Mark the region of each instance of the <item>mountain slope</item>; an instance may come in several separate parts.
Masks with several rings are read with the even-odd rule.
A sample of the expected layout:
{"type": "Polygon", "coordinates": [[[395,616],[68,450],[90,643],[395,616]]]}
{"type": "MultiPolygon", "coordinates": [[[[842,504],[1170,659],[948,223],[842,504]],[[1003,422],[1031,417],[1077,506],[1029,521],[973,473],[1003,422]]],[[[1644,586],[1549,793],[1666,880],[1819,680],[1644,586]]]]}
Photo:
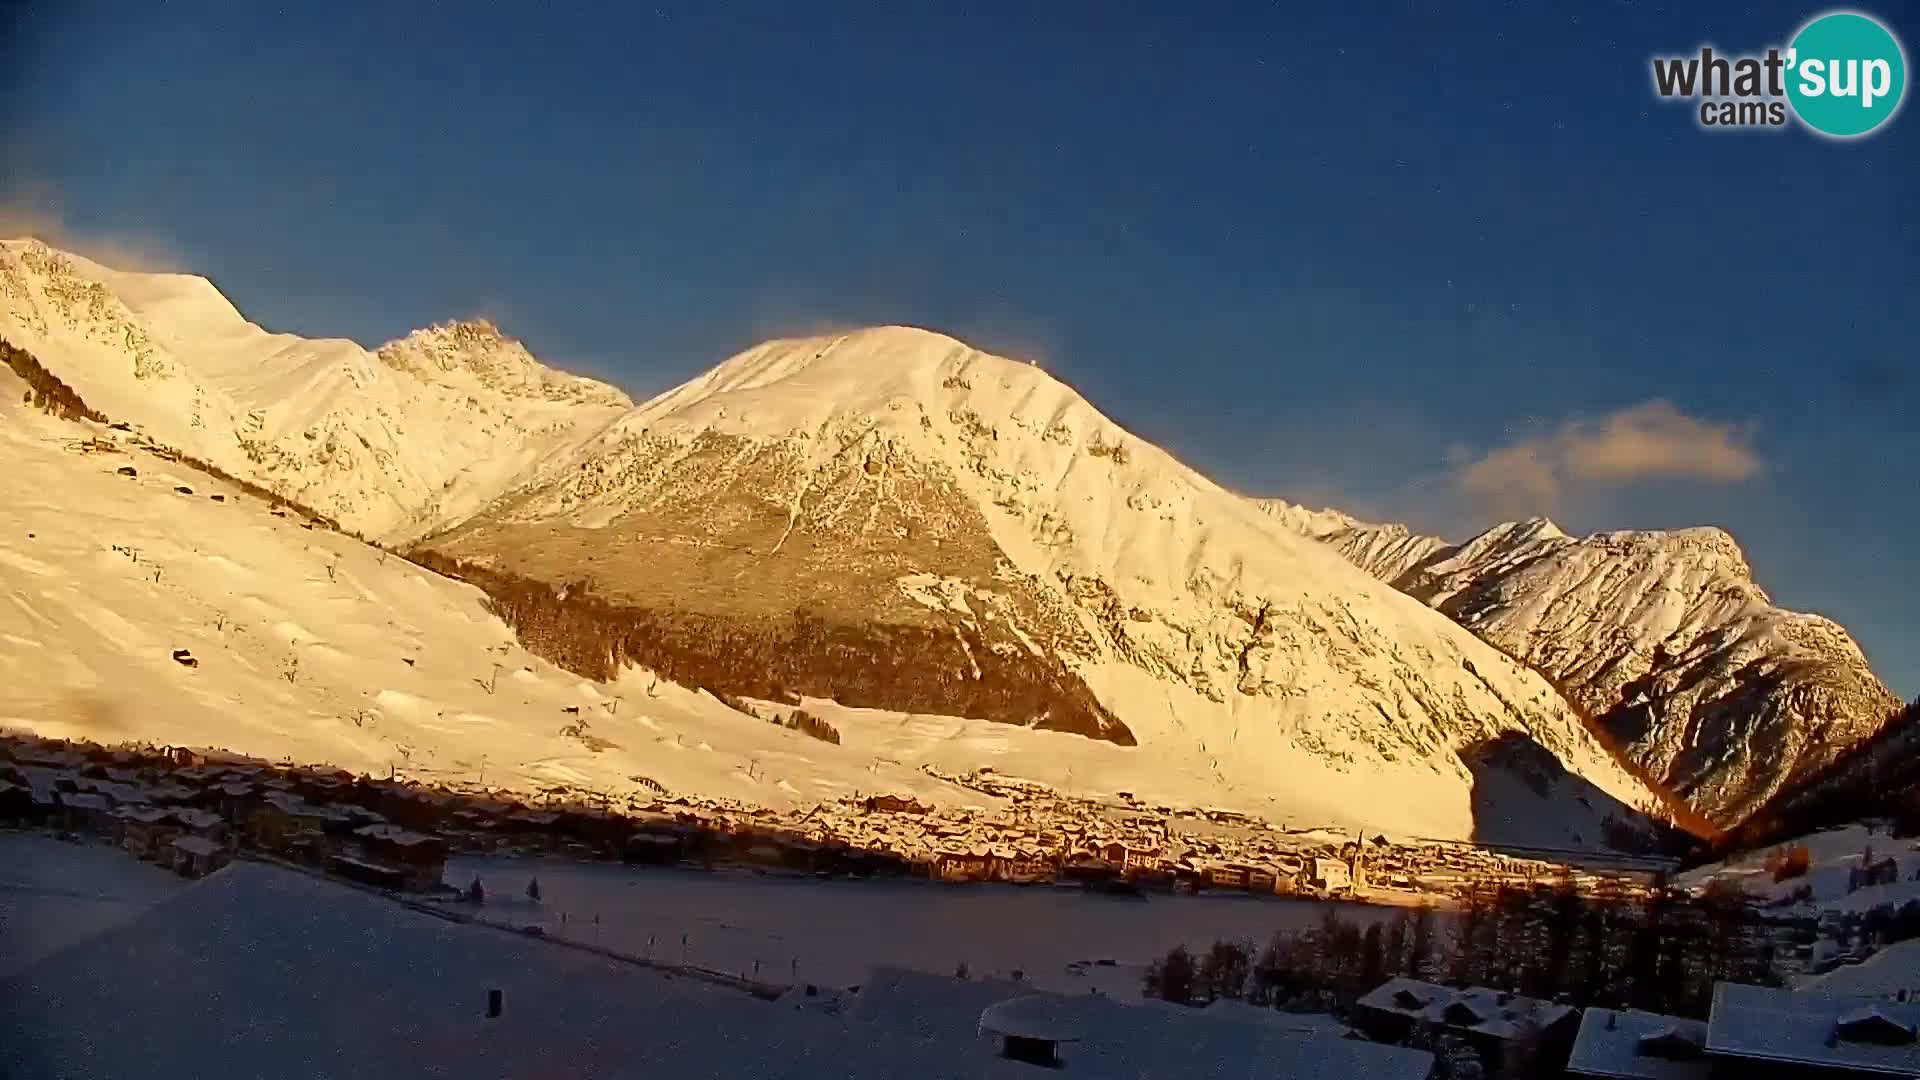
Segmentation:
{"type": "Polygon", "coordinates": [[[1651,796],[1623,773],[1545,681],[1121,429],[1045,372],[925,331],[895,327],[762,345],[643,405],[525,487],[425,544],[438,552],[538,581],[591,581],[592,595],[623,610],[644,632],[610,647],[658,648],[662,640],[708,640],[706,675],[742,678],[722,662],[736,655],[796,691],[878,706],[926,709],[926,695],[1029,703],[1033,672],[1063,673],[1091,693],[1039,701],[1031,723],[1137,742],[1148,752],[1198,751],[1226,789],[1290,788],[1296,799],[1332,809],[1377,777],[1420,799],[1435,807],[1426,821],[1470,833],[1477,752],[1516,733],[1613,797],[1638,804],[1651,796]],[[889,662],[907,643],[919,676],[889,662]]]}
{"type": "Polygon", "coordinates": [[[1208,776],[1099,742],[981,721],[867,712],[809,700],[807,709],[831,721],[841,740],[831,745],[734,710],[711,696],[630,668],[612,680],[586,680],[522,649],[481,592],[339,534],[309,527],[250,494],[169,459],[133,434],[55,420],[22,406],[22,383],[0,365],[0,723],[57,737],[232,749],[261,756],[448,783],[477,781],[530,794],[558,787],[650,801],[656,789],[786,809],[877,790],[895,791],[945,806],[978,804],[983,796],[929,776],[923,765],[954,774],[991,761],[1012,772],[1084,790],[1088,778],[1189,804],[1212,797],[1208,776]]]}
{"type": "MultiPolygon", "coordinates": [[[[1857,644],[1831,620],[1778,608],[1754,581],[1751,568],[1730,535],[1715,528],[1607,533],[1572,539],[1543,518],[1499,525],[1462,545],[1409,535],[1403,527],[1350,523],[1318,534],[1326,544],[1545,674],[1603,725],[1649,773],[1722,825],[1741,821],[1778,792],[1815,773],[1880,728],[1899,701],[1873,676],[1857,644]]],[[[1270,510],[1296,526],[1306,518],[1270,510]]]]}
{"type": "Polygon", "coordinates": [[[527,469],[586,438],[631,406],[613,387],[549,370],[486,323],[458,323],[423,331],[371,353],[352,342],[270,333],[247,321],[206,279],[187,275],[119,272],[32,240],[0,241],[0,336],[25,349],[105,414],[137,423],[157,440],[305,504],[368,536],[401,540],[461,516],[516,483],[527,469]]]}
{"type": "MultiPolygon", "coordinates": [[[[32,243],[0,247],[1,327],[101,412],[390,542],[417,540],[422,558],[463,560],[531,649],[593,679],[614,679],[636,664],[684,685],[790,701],[794,694],[898,714],[998,720],[1010,740],[1042,740],[1073,777],[1074,762],[1177,801],[1210,801],[1276,816],[1425,835],[1596,845],[1604,819],[1655,797],[1618,766],[1549,683],[1451,622],[1123,431],[1046,373],[923,331],[895,328],[763,345],[630,410],[615,390],[550,371],[484,325],[442,327],[377,350],[271,334],[247,322],[203,279],[118,273],[32,243]]],[[[977,765],[1007,752],[969,735],[977,765]]]]}

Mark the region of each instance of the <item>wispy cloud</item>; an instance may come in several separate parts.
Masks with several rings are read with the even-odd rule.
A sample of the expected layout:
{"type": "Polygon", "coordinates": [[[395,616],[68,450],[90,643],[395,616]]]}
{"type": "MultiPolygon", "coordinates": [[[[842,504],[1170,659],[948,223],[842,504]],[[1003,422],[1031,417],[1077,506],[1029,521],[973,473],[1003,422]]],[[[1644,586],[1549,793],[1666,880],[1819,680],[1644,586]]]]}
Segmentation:
{"type": "Polygon", "coordinates": [[[0,238],[32,237],[114,269],[147,272],[191,271],[190,263],[172,242],[155,232],[80,228],[70,224],[62,211],[58,192],[46,183],[17,184],[0,193],[0,238]]]}
{"type": "Polygon", "coordinates": [[[1668,401],[1655,399],[1600,416],[1571,418],[1554,429],[1482,451],[1456,447],[1449,455],[1454,486],[1463,494],[1501,513],[1549,512],[1579,490],[1601,486],[1618,487],[1648,480],[1686,479],[1716,484],[1732,484],[1749,480],[1763,471],[1764,463],[1754,445],[1754,425],[1690,416],[1668,401]]]}

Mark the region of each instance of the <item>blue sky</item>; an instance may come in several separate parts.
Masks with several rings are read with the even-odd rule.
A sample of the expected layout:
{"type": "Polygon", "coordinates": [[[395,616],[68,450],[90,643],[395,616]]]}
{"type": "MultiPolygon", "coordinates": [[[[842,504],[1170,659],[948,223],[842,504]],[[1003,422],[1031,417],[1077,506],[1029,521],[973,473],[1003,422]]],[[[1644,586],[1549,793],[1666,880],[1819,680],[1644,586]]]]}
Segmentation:
{"type": "MultiPolygon", "coordinates": [[[[1920,533],[1920,356],[1920,116],[1909,107],[1875,138],[1835,144],[1801,132],[1709,133],[1650,91],[1650,55],[1780,45],[1818,8],[1786,5],[1411,5],[1099,4],[776,3],[586,5],[59,5],[19,8],[0,80],[0,184],[13,220],[208,274],[254,319],[273,328],[378,342],[438,319],[485,313],[551,360],[651,394],[766,336],[876,321],[916,323],[1039,360],[1121,422],[1231,486],[1408,522],[1459,538],[1502,515],[1547,512],[1571,531],[1716,523],[1733,531],[1776,600],[1841,619],[1903,696],[1920,693],[1913,536],[1920,533]]],[[[1885,5],[1911,56],[1920,20],[1885,5]]]]}

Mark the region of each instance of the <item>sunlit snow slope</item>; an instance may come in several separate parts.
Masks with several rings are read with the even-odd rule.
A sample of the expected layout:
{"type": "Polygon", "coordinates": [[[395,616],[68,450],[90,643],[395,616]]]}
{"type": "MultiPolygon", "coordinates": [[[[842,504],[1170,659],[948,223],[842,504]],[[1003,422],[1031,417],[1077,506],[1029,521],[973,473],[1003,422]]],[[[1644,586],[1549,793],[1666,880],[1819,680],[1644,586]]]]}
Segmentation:
{"type": "Polygon", "coordinates": [[[630,401],[613,387],[547,369],[485,322],[454,323],[425,330],[371,352],[350,341],[271,333],[247,321],[207,279],[188,275],[119,272],[32,240],[0,241],[0,336],[35,355],[98,410],[139,425],[157,440],[288,496],[372,538],[403,539],[460,516],[517,482],[523,471],[578,442],[627,409],[630,401]]]}

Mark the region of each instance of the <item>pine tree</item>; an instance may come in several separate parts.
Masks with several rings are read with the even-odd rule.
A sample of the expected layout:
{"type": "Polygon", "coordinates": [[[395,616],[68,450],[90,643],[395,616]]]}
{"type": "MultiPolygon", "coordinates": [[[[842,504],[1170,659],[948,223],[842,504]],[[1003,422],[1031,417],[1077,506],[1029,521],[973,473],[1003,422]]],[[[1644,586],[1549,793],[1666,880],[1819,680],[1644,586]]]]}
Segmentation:
{"type": "Polygon", "coordinates": [[[1430,906],[1422,905],[1415,910],[1410,931],[1410,955],[1408,969],[1410,976],[1417,979],[1429,979],[1433,946],[1433,911],[1430,906]]]}
{"type": "Polygon", "coordinates": [[[1381,927],[1378,923],[1372,923],[1367,928],[1362,939],[1359,981],[1362,994],[1384,982],[1386,965],[1381,927]]]}
{"type": "Polygon", "coordinates": [[[1177,946],[1163,958],[1150,965],[1146,978],[1146,996],[1158,998],[1179,1004],[1191,1004],[1195,990],[1196,966],[1191,955],[1184,946],[1177,946]]]}

